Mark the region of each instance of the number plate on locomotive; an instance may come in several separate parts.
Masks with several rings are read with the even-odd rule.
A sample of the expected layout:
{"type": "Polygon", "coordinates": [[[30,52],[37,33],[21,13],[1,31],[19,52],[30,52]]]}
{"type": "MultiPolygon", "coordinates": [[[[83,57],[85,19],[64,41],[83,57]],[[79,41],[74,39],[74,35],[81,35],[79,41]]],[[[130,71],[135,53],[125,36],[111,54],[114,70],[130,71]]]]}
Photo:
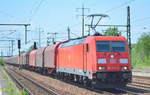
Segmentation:
{"type": "Polygon", "coordinates": [[[117,60],[115,59],[110,59],[110,63],[117,63],[117,60]]]}

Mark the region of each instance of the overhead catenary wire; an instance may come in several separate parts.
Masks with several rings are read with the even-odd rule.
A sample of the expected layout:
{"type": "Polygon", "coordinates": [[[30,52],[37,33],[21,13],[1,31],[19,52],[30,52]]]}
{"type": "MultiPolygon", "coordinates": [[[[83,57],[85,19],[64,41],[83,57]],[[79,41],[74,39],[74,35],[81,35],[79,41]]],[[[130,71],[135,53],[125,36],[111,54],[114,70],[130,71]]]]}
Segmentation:
{"type": "Polygon", "coordinates": [[[127,5],[135,1],[136,0],[129,0],[125,2],[120,4],[120,5],[114,7],[105,11],[105,13],[108,13],[120,8],[125,6],[126,5],[127,5]]]}
{"type": "Polygon", "coordinates": [[[2,38],[9,36],[15,33],[17,31],[10,31],[7,33],[2,33],[4,32],[0,33],[2,36],[0,36],[2,38]]]}
{"type": "Polygon", "coordinates": [[[34,10],[33,8],[33,10],[30,17],[29,16],[28,22],[30,23],[31,22],[33,18],[36,14],[40,8],[40,7],[42,4],[44,0],[41,0],[37,5],[35,8],[34,10]]]}
{"type": "Polygon", "coordinates": [[[136,22],[142,22],[148,20],[150,20],[150,17],[143,17],[145,18],[136,19],[131,21],[131,23],[136,23],[134,22],[138,23],[136,22]]]}
{"type": "Polygon", "coordinates": [[[81,37],[80,36],[74,33],[70,32],[72,34],[77,37],[81,37]]]}
{"type": "Polygon", "coordinates": [[[1,10],[0,9],[0,14],[2,14],[11,18],[12,19],[13,17],[14,20],[22,22],[23,21],[19,18],[13,15],[8,13],[1,10]]]}
{"type": "MultiPolygon", "coordinates": [[[[79,26],[80,23],[79,22],[77,23],[69,26],[70,30],[71,29],[76,27],[79,26]]],[[[63,32],[67,34],[66,29],[64,29],[63,27],[56,32],[60,33],[59,30],[60,32],[61,30],[61,34],[63,29],[65,31],[63,32]]],[[[74,33],[72,33],[73,35],[78,37],[80,36],[74,33]]],[[[56,31],[56,30],[55,29],[55,31],[56,31]]],[[[50,34],[51,34],[51,33],[50,32],[50,34]]],[[[62,34],[61,35],[62,37],[62,34]]],[[[66,35],[66,37],[67,37],[67,36],[66,35]]]]}
{"type": "Polygon", "coordinates": [[[150,23],[145,23],[147,24],[142,23],[144,24],[132,24],[131,23],[132,27],[140,28],[140,25],[142,27],[146,27],[150,25],[150,23]]]}
{"type": "MultiPolygon", "coordinates": [[[[19,18],[13,15],[8,13],[1,10],[0,9],[0,14],[2,14],[11,18],[11,19],[15,19],[14,20],[22,22],[23,21],[19,18]]],[[[4,30],[0,30],[2,36],[3,33],[1,32],[6,32],[6,31],[10,32],[6,35],[5,36],[10,35],[11,35],[15,32],[16,32],[16,30],[4,30]],[[15,31],[14,32],[13,32],[11,31],[15,31]]],[[[3,38],[4,36],[3,34],[3,37],[0,38],[3,38]]]]}
{"type": "MultiPolygon", "coordinates": [[[[113,11],[122,7],[135,1],[136,0],[127,0],[129,1],[124,2],[119,5],[109,9],[104,12],[104,13],[108,13],[113,11]]],[[[87,18],[87,20],[88,20],[88,19],[87,18]]]]}
{"type": "Polygon", "coordinates": [[[136,19],[131,21],[132,26],[136,26],[135,27],[139,26],[143,26],[144,24],[144,26],[148,24],[149,26],[149,22],[148,20],[150,20],[150,17],[143,17],[145,18],[136,19]],[[146,23],[143,21],[148,21],[147,23],[146,23]],[[145,23],[140,23],[143,22],[144,22],[145,23]],[[135,22],[136,24],[134,24],[135,22]],[[137,24],[137,23],[138,23],[139,24],[137,24]]]}

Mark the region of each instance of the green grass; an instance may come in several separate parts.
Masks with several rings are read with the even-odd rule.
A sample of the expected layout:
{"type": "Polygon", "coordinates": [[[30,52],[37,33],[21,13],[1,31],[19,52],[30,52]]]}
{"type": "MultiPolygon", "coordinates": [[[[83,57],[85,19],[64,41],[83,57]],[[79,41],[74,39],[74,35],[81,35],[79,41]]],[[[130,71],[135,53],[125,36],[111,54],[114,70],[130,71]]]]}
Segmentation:
{"type": "Polygon", "coordinates": [[[150,64],[148,63],[143,62],[139,62],[139,63],[133,65],[133,66],[138,68],[141,67],[150,67],[150,64]]]}
{"type": "Polygon", "coordinates": [[[7,93],[7,95],[28,95],[27,92],[23,91],[19,91],[15,84],[14,84],[10,78],[4,70],[2,66],[0,66],[0,73],[2,73],[2,76],[5,81],[7,81],[6,84],[7,82],[6,86],[7,84],[7,88],[3,88],[2,91],[3,92],[7,93]]]}
{"type": "Polygon", "coordinates": [[[4,66],[4,60],[2,59],[0,59],[0,65],[3,66],[4,66]]]}

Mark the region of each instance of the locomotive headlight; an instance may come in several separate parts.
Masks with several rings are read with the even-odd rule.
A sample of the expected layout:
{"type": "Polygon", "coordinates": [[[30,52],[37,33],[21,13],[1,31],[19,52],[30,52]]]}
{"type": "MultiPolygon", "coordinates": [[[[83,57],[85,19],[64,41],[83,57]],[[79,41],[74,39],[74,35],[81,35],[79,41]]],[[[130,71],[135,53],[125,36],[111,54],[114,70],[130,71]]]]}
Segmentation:
{"type": "Polygon", "coordinates": [[[103,70],[107,68],[103,66],[101,66],[100,65],[99,70],[103,70]]]}
{"type": "Polygon", "coordinates": [[[111,58],[114,58],[114,55],[110,55],[111,58]]]}
{"type": "Polygon", "coordinates": [[[127,70],[128,68],[129,67],[125,66],[121,68],[124,70],[127,70]]]}
{"type": "Polygon", "coordinates": [[[98,59],[98,64],[105,64],[106,63],[106,59],[104,58],[100,58],[102,59],[98,59]]]}
{"type": "Polygon", "coordinates": [[[120,63],[126,64],[127,62],[128,64],[128,59],[120,59],[120,61],[119,59],[120,63]]]}

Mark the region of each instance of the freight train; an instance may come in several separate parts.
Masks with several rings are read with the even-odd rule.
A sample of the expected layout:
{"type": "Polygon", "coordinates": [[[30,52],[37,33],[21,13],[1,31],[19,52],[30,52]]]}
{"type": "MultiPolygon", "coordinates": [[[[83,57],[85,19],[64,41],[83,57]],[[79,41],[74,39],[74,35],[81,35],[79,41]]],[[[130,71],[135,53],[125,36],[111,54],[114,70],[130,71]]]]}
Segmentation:
{"type": "Polygon", "coordinates": [[[42,73],[56,76],[58,78],[63,79],[67,79],[75,82],[82,83],[85,85],[95,86],[101,88],[110,88],[124,86],[132,81],[132,74],[131,63],[128,45],[126,38],[122,36],[87,36],[87,37],[76,39],[71,40],[62,42],[52,45],[34,50],[30,52],[21,54],[20,57],[18,56],[11,57],[6,60],[6,64],[7,63],[14,65],[19,66],[42,73]]]}

